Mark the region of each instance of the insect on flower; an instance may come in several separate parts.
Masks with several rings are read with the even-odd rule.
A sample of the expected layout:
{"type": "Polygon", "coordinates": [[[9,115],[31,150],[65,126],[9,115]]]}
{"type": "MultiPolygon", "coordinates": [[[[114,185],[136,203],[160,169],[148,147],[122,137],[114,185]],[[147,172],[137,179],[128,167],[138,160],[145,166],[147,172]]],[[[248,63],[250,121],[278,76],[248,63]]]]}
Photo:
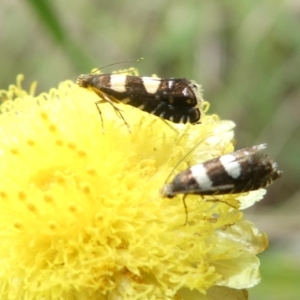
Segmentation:
{"type": "Polygon", "coordinates": [[[107,102],[111,104],[115,110],[121,117],[127,126],[128,125],[121,113],[121,110],[114,104],[120,102],[130,105],[157,116],[175,123],[188,123],[195,124],[199,123],[201,116],[202,95],[200,85],[184,78],[170,78],[166,79],[151,77],[144,77],[119,74],[81,74],[77,80],[77,84],[81,87],[94,91],[97,95],[103,99],[95,103],[102,119],[101,111],[98,105],[103,102],[107,102]]]}
{"type": "Polygon", "coordinates": [[[189,194],[200,195],[212,195],[233,194],[247,192],[263,188],[267,186],[277,179],[281,177],[282,172],[277,169],[277,165],[267,154],[257,152],[266,148],[266,143],[243,149],[227,154],[223,155],[193,166],[177,174],[171,182],[164,185],[162,192],[163,197],[173,198],[176,194],[184,194],[185,196],[189,194]]]}

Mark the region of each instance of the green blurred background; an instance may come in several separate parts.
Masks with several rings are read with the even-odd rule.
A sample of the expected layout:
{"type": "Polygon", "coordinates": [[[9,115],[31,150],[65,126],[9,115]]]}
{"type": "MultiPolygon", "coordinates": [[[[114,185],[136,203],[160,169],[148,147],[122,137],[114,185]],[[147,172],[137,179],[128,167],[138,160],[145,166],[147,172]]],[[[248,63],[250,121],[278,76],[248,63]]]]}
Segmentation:
{"type": "Polygon", "coordinates": [[[1,63],[0,90],[15,82],[16,74],[25,74],[25,89],[33,80],[38,80],[38,92],[47,91],[65,79],[75,80],[80,73],[88,73],[93,68],[129,59],[144,57],[143,61],[106,69],[105,72],[131,66],[137,67],[142,75],[156,74],[160,77],[187,77],[203,84],[205,99],[211,102],[210,113],[217,113],[223,119],[233,120],[237,125],[236,131],[237,149],[263,142],[268,142],[268,152],[275,157],[284,173],[284,177],[271,187],[264,201],[245,212],[248,218],[257,224],[260,230],[268,232],[270,239],[270,249],[260,256],[262,263],[262,283],[250,290],[250,299],[265,300],[289,300],[300,299],[300,191],[299,187],[300,167],[300,120],[300,0],[221,0],[153,0],[149,1],[127,0],[48,1],[44,0],[2,0],[0,6],[0,59],[1,63]]]}

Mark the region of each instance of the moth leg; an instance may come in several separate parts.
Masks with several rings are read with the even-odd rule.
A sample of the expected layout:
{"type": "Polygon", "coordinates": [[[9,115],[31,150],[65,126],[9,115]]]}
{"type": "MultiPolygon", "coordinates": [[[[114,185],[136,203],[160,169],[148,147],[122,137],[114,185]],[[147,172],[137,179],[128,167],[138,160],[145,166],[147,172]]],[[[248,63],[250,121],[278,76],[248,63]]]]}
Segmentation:
{"type": "Polygon", "coordinates": [[[103,120],[102,113],[99,107],[99,104],[102,102],[98,101],[96,102],[95,103],[95,104],[100,116],[102,127],[102,132],[104,135],[105,130],[104,132],[104,125],[103,120]]]}
{"type": "Polygon", "coordinates": [[[113,101],[110,101],[112,100],[106,96],[102,95],[104,96],[100,96],[103,97],[107,97],[107,98],[105,98],[105,100],[99,100],[95,103],[101,104],[102,103],[106,103],[108,102],[112,105],[114,109],[118,111],[122,111],[120,108],[116,107],[113,101]]]}
{"type": "Polygon", "coordinates": [[[182,225],[185,226],[188,222],[188,211],[186,203],[186,199],[185,201],[187,194],[185,194],[182,199],[185,211],[186,217],[185,223],[182,225]]]}
{"type": "Polygon", "coordinates": [[[170,128],[171,128],[177,135],[179,131],[175,128],[163,118],[160,117],[161,120],[170,128]]]}
{"type": "Polygon", "coordinates": [[[102,114],[99,107],[98,106],[99,104],[108,102],[113,108],[118,116],[122,118],[123,121],[127,127],[130,133],[131,133],[131,130],[129,125],[123,116],[121,112],[122,112],[122,110],[116,106],[112,100],[105,94],[100,94],[96,92],[101,98],[105,98],[102,100],[98,100],[96,103],[97,108],[100,114],[102,124],[102,128],[104,128],[103,125],[103,121],[102,114]]]}
{"type": "Polygon", "coordinates": [[[223,203],[235,209],[238,209],[239,207],[233,205],[225,201],[215,198],[216,199],[205,199],[205,201],[210,202],[218,202],[223,203]]]}

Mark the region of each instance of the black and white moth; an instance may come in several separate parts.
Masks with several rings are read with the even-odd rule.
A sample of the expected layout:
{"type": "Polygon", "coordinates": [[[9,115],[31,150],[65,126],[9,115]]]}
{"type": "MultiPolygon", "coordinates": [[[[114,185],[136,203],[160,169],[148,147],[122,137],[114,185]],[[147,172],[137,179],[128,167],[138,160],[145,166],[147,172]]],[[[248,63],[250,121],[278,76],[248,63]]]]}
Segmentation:
{"type": "Polygon", "coordinates": [[[208,160],[203,163],[197,164],[177,174],[171,182],[164,185],[162,192],[163,196],[171,198],[178,194],[214,195],[244,193],[266,187],[281,176],[282,172],[277,169],[277,164],[266,154],[257,152],[266,148],[266,143],[243,149],[208,160]]]}
{"type": "Polygon", "coordinates": [[[96,104],[105,102],[109,102],[120,115],[127,124],[119,110],[114,104],[120,102],[130,105],[157,116],[175,123],[189,123],[194,124],[199,123],[201,116],[201,107],[203,100],[200,86],[193,81],[188,80],[184,78],[170,78],[166,79],[151,77],[143,77],[118,74],[81,74],[77,80],[77,84],[81,87],[92,90],[104,100],[99,100],[96,104]]]}

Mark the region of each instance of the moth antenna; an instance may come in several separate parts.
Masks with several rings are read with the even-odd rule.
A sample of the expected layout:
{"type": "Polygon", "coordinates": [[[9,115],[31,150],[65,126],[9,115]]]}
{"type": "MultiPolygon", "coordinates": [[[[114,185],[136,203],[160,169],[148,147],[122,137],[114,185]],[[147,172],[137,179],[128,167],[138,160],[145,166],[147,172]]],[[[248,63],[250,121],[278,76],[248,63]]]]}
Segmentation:
{"type": "Polygon", "coordinates": [[[167,177],[165,181],[165,185],[169,180],[171,176],[172,176],[175,171],[175,169],[179,166],[182,161],[186,159],[186,157],[192,153],[200,144],[208,138],[211,134],[207,134],[206,136],[197,143],[179,160],[173,168],[169,175],[167,177]]]}
{"type": "Polygon", "coordinates": [[[92,74],[105,68],[116,65],[130,62],[138,62],[144,59],[143,56],[142,58],[136,59],[131,59],[123,61],[118,62],[116,63],[112,63],[96,69],[92,72],[90,73],[92,74]]]}
{"type": "Polygon", "coordinates": [[[148,203],[156,201],[162,198],[161,197],[159,194],[158,196],[152,199],[146,200],[148,201],[144,201],[140,203],[138,204],[140,205],[144,205],[148,203]]]}

